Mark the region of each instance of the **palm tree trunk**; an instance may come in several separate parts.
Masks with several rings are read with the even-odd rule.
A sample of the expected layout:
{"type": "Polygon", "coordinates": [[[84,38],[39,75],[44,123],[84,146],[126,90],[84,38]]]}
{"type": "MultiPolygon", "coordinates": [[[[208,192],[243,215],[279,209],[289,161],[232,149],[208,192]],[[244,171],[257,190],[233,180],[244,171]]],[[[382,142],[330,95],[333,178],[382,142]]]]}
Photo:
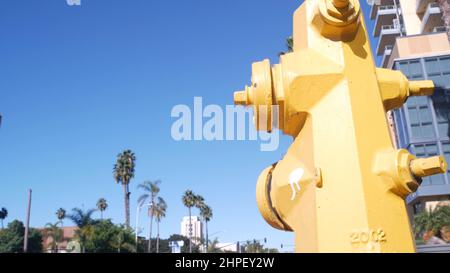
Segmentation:
{"type": "Polygon", "coordinates": [[[150,217],[149,232],[149,236],[148,249],[148,253],[151,253],[151,242],[152,228],[153,216],[152,212],[150,217]]]}
{"type": "Polygon", "coordinates": [[[206,253],[208,253],[208,241],[209,243],[208,238],[208,221],[205,221],[206,238],[206,253]]]}
{"type": "Polygon", "coordinates": [[[122,241],[121,243],[121,238],[119,235],[118,246],[118,253],[121,253],[121,245],[122,241]]]}
{"type": "Polygon", "coordinates": [[[3,219],[1,219],[1,226],[3,230],[4,228],[3,219]]]}
{"type": "Polygon", "coordinates": [[[191,214],[191,209],[189,206],[189,250],[191,254],[192,252],[192,229],[191,214]]]}
{"type": "Polygon", "coordinates": [[[153,215],[154,198],[153,193],[151,199],[150,213],[150,217],[149,232],[149,236],[148,249],[148,253],[151,253],[151,239],[152,231],[153,215]]]}
{"type": "Polygon", "coordinates": [[[103,220],[103,210],[101,210],[101,220],[103,220]]]}
{"type": "Polygon", "coordinates": [[[129,228],[130,220],[130,211],[129,200],[130,196],[128,187],[128,183],[125,183],[123,184],[124,188],[124,192],[125,210],[125,224],[126,228],[129,228]]]}
{"type": "Polygon", "coordinates": [[[444,22],[444,27],[445,25],[446,31],[449,39],[450,41],[450,0],[440,0],[436,1],[438,2],[440,9],[442,13],[442,18],[444,22]]]}
{"type": "Polygon", "coordinates": [[[159,241],[160,237],[159,230],[159,222],[157,219],[157,236],[156,249],[156,253],[159,253],[159,241]]]}

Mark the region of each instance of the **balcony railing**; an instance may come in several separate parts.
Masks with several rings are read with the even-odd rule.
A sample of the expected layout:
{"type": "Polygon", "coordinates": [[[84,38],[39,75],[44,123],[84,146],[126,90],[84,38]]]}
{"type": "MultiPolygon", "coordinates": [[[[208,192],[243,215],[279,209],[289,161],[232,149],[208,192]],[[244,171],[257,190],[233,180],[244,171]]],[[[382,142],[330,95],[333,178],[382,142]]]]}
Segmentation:
{"type": "Polygon", "coordinates": [[[399,30],[396,26],[392,25],[383,25],[381,28],[382,32],[385,30],[399,30]]]}
{"type": "Polygon", "coordinates": [[[388,64],[394,46],[392,45],[386,45],[385,48],[383,55],[382,61],[381,63],[382,67],[386,68],[388,64]]]}
{"type": "Polygon", "coordinates": [[[431,2],[433,3],[429,3],[427,7],[424,16],[423,14],[421,29],[421,33],[427,33],[432,32],[435,27],[442,26],[443,22],[441,16],[441,11],[439,5],[435,2],[431,2]]]}
{"type": "Polygon", "coordinates": [[[377,14],[379,11],[379,7],[382,6],[387,6],[394,5],[394,3],[397,3],[397,7],[399,4],[399,0],[371,0],[374,1],[372,6],[371,4],[370,17],[373,21],[376,18],[377,14]]]}
{"type": "Polygon", "coordinates": [[[383,6],[379,6],[378,8],[378,12],[382,11],[383,10],[389,10],[394,9],[395,11],[395,6],[393,5],[385,5],[383,6]]]}
{"type": "Polygon", "coordinates": [[[394,46],[396,37],[400,36],[401,32],[401,26],[389,25],[384,25],[382,26],[381,27],[380,36],[377,49],[377,55],[382,55],[387,46],[394,46]]]}
{"type": "Polygon", "coordinates": [[[393,20],[398,17],[397,16],[397,10],[395,6],[396,5],[384,5],[378,7],[378,11],[376,15],[376,18],[373,31],[373,36],[378,37],[380,34],[381,26],[383,25],[392,24],[393,20]]]}
{"type": "Polygon", "coordinates": [[[446,27],[444,26],[437,26],[439,27],[434,27],[433,29],[433,33],[440,32],[446,32],[446,27]]]}

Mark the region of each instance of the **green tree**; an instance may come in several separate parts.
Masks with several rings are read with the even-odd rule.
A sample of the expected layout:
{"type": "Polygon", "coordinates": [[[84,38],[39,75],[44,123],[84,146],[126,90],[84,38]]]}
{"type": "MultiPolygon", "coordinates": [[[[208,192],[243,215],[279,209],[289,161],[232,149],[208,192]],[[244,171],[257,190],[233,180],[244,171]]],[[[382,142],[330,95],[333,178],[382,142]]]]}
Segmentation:
{"type": "Polygon", "coordinates": [[[207,242],[207,248],[208,246],[207,252],[212,253],[223,253],[223,251],[217,246],[219,242],[218,238],[216,238],[210,242],[209,241],[209,245],[207,242]]]}
{"type": "Polygon", "coordinates": [[[183,247],[181,248],[181,252],[184,253],[190,252],[193,253],[200,253],[200,250],[198,245],[193,245],[191,249],[189,243],[191,241],[189,238],[178,234],[173,234],[168,238],[168,242],[173,241],[183,241],[184,243],[183,247]]]}
{"type": "Polygon", "coordinates": [[[8,212],[6,208],[2,207],[2,210],[1,208],[0,213],[1,226],[2,230],[4,227],[4,223],[3,223],[7,216],[8,216],[8,212]]]}
{"type": "Polygon", "coordinates": [[[248,253],[263,253],[264,251],[264,247],[258,240],[254,240],[252,241],[248,240],[244,245],[245,252],[248,253]]]}
{"type": "Polygon", "coordinates": [[[153,214],[153,209],[156,205],[155,201],[158,194],[160,190],[159,185],[161,183],[160,179],[155,181],[145,181],[142,183],[138,185],[138,189],[142,189],[145,193],[141,195],[138,199],[138,204],[141,205],[145,202],[149,201],[150,203],[149,212],[148,214],[150,218],[149,229],[149,234],[148,247],[147,252],[150,253],[151,251],[151,245],[152,227],[154,212],[153,214]]]}
{"type": "Polygon", "coordinates": [[[125,150],[117,156],[116,162],[113,169],[113,175],[116,183],[120,183],[123,187],[124,192],[125,214],[125,225],[128,229],[130,226],[130,197],[129,184],[131,180],[134,176],[135,170],[135,164],[136,158],[134,154],[131,150],[125,150]]]}
{"type": "Polygon", "coordinates": [[[450,206],[436,206],[434,209],[430,208],[419,213],[414,216],[414,231],[417,239],[421,236],[428,237],[439,235],[441,228],[446,226],[450,226],[450,206]]]}
{"type": "Polygon", "coordinates": [[[101,221],[96,221],[90,225],[90,232],[89,236],[86,241],[86,252],[91,253],[112,253],[117,252],[121,253],[126,252],[135,252],[135,248],[133,245],[134,239],[134,235],[130,230],[123,226],[115,225],[109,219],[101,221]]]}
{"type": "Polygon", "coordinates": [[[211,219],[213,217],[213,213],[211,208],[207,205],[203,203],[200,207],[200,215],[201,217],[205,223],[206,244],[206,250],[208,253],[209,248],[208,247],[209,240],[208,242],[208,223],[211,219]]]}
{"type": "Polygon", "coordinates": [[[192,253],[192,225],[191,216],[192,214],[191,209],[197,204],[197,200],[196,195],[190,190],[186,190],[182,197],[182,201],[184,205],[184,206],[188,208],[189,218],[189,252],[192,253]]]}
{"type": "Polygon", "coordinates": [[[63,218],[64,220],[66,216],[66,212],[65,209],[61,208],[60,208],[56,211],[56,215],[58,220],[61,224],[61,228],[63,228],[63,218]]]}
{"type": "Polygon", "coordinates": [[[97,208],[101,213],[101,220],[103,220],[103,211],[105,211],[107,209],[108,205],[106,199],[102,198],[101,198],[97,201],[97,208]]]}
{"type": "Polygon", "coordinates": [[[279,55],[280,56],[293,52],[293,48],[294,44],[293,41],[293,37],[291,36],[285,39],[287,40],[285,42],[286,46],[286,51],[280,52],[279,55]]]}
{"type": "Polygon", "coordinates": [[[78,228],[75,232],[75,236],[79,243],[81,248],[81,251],[84,252],[86,251],[86,245],[92,232],[92,225],[96,222],[91,218],[96,209],[91,209],[84,211],[78,208],[73,208],[71,214],[67,216],[78,228]]]}
{"type": "Polygon", "coordinates": [[[50,223],[46,224],[44,231],[46,238],[51,238],[51,240],[49,243],[50,248],[52,253],[57,253],[59,249],[59,245],[63,240],[64,238],[63,231],[59,226],[60,222],[59,221],[54,224],[50,223]]]}
{"type": "Polygon", "coordinates": [[[126,252],[127,253],[132,253],[137,251],[134,245],[133,244],[133,236],[132,232],[128,229],[121,227],[115,237],[115,240],[113,240],[112,245],[115,249],[116,248],[118,253],[126,252]]]}
{"type": "Polygon", "coordinates": [[[159,253],[159,247],[160,235],[159,230],[161,219],[165,217],[166,215],[167,209],[167,205],[164,199],[160,197],[158,197],[158,201],[152,211],[156,220],[157,226],[157,234],[156,249],[156,253],[159,253]]]}
{"type": "MultiPolygon", "coordinates": [[[[202,195],[195,194],[194,197],[194,201],[195,205],[194,206],[198,209],[200,210],[205,204],[205,200],[202,195]]],[[[203,245],[203,243],[204,239],[200,237],[201,238],[197,238],[196,236],[195,240],[199,242],[203,245]]],[[[192,230],[192,223],[191,225],[190,224],[192,230]]]]}
{"type": "MultiPolygon", "coordinates": [[[[7,228],[0,231],[0,253],[22,253],[23,251],[24,236],[25,228],[22,222],[17,220],[14,220],[8,224],[7,228]]],[[[29,231],[28,244],[28,252],[33,253],[37,253],[42,252],[42,234],[37,230],[31,227],[29,231]]]]}

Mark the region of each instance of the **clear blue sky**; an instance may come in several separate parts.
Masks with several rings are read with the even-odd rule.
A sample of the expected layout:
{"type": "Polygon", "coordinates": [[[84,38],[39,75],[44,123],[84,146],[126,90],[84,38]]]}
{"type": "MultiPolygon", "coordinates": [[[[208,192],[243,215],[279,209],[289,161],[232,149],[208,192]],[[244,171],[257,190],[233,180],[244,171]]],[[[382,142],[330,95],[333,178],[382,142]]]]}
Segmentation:
{"type": "MultiPolygon", "coordinates": [[[[74,207],[92,208],[100,197],[105,197],[110,205],[104,216],[123,223],[123,191],[113,180],[112,169],[117,154],[128,147],[137,155],[136,175],[131,184],[131,222],[134,227],[138,183],[146,180],[162,179],[161,194],[168,202],[168,213],[161,226],[162,238],[180,232],[180,219],[188,213],[181,201],[182,192],[189,188],[203,196],[213,209],[214,217],[209,226],[210,233],[226,230],[217,235],[222,242],[268,237],[268,246],[279,247],[281,243],[293,244],[293,234],[277,231],[268,226],[259,214],[255,200],[255,183],[261,170],[282,158],[291,140],[284,136],[278,151],[260,152],[260,143],[253,141],[216,142],[177,142],[171,139],[170,129],[174,120],[169,114],[175,104],[192,105],[194,96],[202,96],[205,104],[231,105],[233,92],[249,83],[252,62],[270,58],[276,64],[278,52],[285,49],[285,40],[292,32],[292,14],[302,1],[256,0],[235,1],[225,0],[159,1],[137,0],[82,0],[81,6],[68,6],[65,0],[4,0],[0,12],[0,113],[4,116],[0,131],[0,204],[9,210],[8,220],[25,220],[27,189],[33,188],[33,199],[31,225],[37,227],[56,221],[55,212],[61,206],[68,211],[74,207]]],[[[366,16],[369,11],[366,2],[361,0],[366,16]]]]}

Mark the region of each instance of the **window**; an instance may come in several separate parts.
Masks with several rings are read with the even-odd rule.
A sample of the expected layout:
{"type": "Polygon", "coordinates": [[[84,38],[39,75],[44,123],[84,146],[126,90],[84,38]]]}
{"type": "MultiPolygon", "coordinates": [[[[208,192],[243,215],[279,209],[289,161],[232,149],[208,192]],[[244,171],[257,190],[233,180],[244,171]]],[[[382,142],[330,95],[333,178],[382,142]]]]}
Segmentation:
{"type": "Polygon", "coordinates": [[[397,70],[401,70],[405,75],[408,79],[416,80],[425,78],[423,77],[423,73],[422,68],[420,61],[421,60],[411,60],[407,61],[402,61],[397,63],[396,68],[397,70]]]}
{"type": "Polygon", "coordinates": [[[446,139],[446,138],[450,138],[450,130],[449,126],[450,114],[450,94],[441,89],[442,90],[436,90],[435,94],[432,97],[433,104],[435,109],[438,129],[439,133],[439,137],[446,139]]]}
{"type": "Polygon", "coordinates": [[[428,79],[433,80],[437,86],[444,88],[450,88],[450,55],[445,57],[433,58],[427,58],[424,60],[425,64],[426,72],[428,79]]]}
{"type": "Polygon", "coordinates": [[[433,125],[433,121],[431,111],[428,105],[427,101],[428,97],[412,97],[412,100],[408,100],[407,105],[408,113],[410,121],[411,135],[412,138],[431,138],[435,137],[435,133],[433,125]]]}
{"type": "Polygon", "coordinates": [[[423,79],[423,74],[421,65],[420,60],[416,60],[414,61],[410,61],[409,64],[409,73],[408,77],[413,80],[422,79],[423,79]]]}
{"type": "Polygon", "coordinates": [[[441,71],[439,66],[438,59],[436,58],[430,58],[425,60],[425,65],[428,77],[433,76],[440,75],[440,71],[441,71]]]}
{"type": "MultiPolygon", "coordinates": [[[[410,97],[402,108],[394,111],[399,147],[407,148],[419,158],[435,156],[443,153],[446,159],[450,164],[450,55],[444,56],[423,58],[399,61],[395,63],[395,69],[402,71],[408,79],[413,80],[429,79],[434,81],[435,85],[438,87],[434,95],[430,97],[423,96],[415,97],[410,97]]],[[[443,185],[450,182],[446,182],[450,174],[441,174],[423,178],[423,186],[443,185]]]]}

